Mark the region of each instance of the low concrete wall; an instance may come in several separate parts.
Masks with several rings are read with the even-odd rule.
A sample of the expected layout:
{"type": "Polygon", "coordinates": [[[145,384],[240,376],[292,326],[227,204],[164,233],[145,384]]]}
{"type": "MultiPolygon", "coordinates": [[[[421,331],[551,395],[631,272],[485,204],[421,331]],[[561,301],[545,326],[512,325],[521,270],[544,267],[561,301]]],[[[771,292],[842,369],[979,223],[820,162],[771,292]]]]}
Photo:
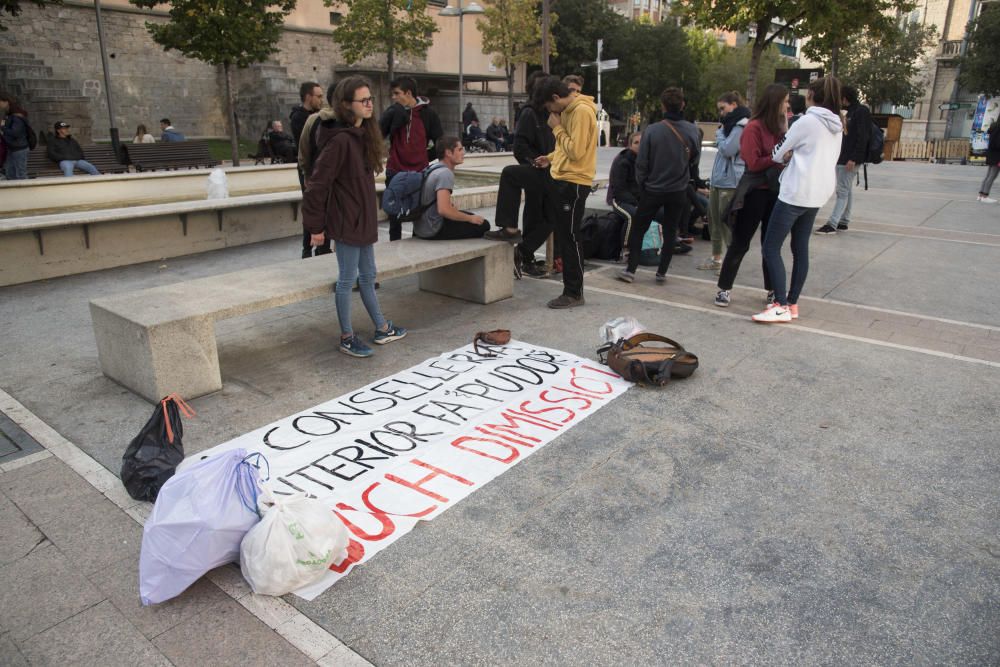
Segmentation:
{"type": "MultiPolygon", "coordinates": [[[[295,191],[271,196],[276,201],[265,201],[239,206],[238,197],[219,201],[219,208],[204,210],[186,210],[194,207],[205,208],[206,202],[182,202],[175,204],[89,212],[80,215],[64,214],[0,220],[0,286],[10,285],[169,258],[281,238],[299,236],[302,230],[299,209],[300,193],[295,191]]],[[[497,186],[486,186],[455,191],[455,203],[461,209],[478,209],[496,206],[497,186]]]]}

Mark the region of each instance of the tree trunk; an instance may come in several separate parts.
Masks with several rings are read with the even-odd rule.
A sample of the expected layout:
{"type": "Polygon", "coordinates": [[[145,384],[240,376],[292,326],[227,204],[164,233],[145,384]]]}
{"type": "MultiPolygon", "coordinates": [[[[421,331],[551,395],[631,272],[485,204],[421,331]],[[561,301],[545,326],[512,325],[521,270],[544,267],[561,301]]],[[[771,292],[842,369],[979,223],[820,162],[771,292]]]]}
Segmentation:
{"type": "Polygon", "coordinates": [[[759,38],[753,43],[752,53],[747,81],[746,96],[747,107],[752,108],[754,104],[757,85],[758,70],[762,54],[765,47],[759,38]]]}
{"type": "Polygon", "coordinates": [[[509,128],[514,128],[514,103],[513,99],[514,95],[514,85],[515,65],[508,63],[506,67],[507,83],[507,101],[509,128]]]}
{"type": "Polygon", "coordinates": [[[394,62],[394,55],[395,51],[394,46],[394,41],[390,39],[387,51],[387,70],[388,78],[390,82],[395,79],[394,62]]]}
{"type": "Polygon", "coordinates": [[[837,77],[839,70],[839,45],[835,43],[832,45],[831,52],[831,61],[830,59],[831,69],[830,74],[837,77]]]}
{"type": "Polygon", "coordinates": [[[542,69],[545,74],[549,74],[550,70],[550,61],[549,57],[550,45],[550,0],[542,0],[542,18],[541,27],[542,31],[541,42],[541,61],[542,69]]]}
{"type": "Polygon", "coordinates": [[[235,112],[235,102],[232,89],[231,74],[231,66],[229,62],[224,62],[224,67],[226,90],[227,109],[228,113],[230,129],[231,155],[233,166],[237,168],[240,164],[239,159],[239,144],[235,112]]]}
{"type": "Polygon", "coordinates": [[[395,61],[394,34],[394,29],[392,17],[392,13],[391,0],[386,0],[385,11],[385,17],[386,35],[388,35],[387,54],[387,71],[390,84],[395,78],[394,59],[395,61]]]}

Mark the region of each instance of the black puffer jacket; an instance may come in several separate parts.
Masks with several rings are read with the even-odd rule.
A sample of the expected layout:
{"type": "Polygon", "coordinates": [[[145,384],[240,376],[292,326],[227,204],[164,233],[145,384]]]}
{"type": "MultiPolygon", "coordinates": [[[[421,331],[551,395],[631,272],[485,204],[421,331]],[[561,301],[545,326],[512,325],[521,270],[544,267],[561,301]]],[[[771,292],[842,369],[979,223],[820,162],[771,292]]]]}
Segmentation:
{"type": "Polygon", "coordinates": [[[1000,165],[1000,117],[993,123],[988,133],[989,139],[987,150],[987,163],[990,165],[1000,165]]]}
{"type": "Polygon", "coordinates": [[[65,160],[79,160],[86,159],[83,150],[79,143],[71,136],[63,138],[53,135],[49,140],[47,151],[47,157],[52,161],[58,163],[65,160]]]}
{"type": "Polygon", "coordinates": [[[544,116],[539,114],[532,106],[524,106],[522,110],[515,129],[513,145],[514,158],[521,164],[529,164],[537,157],[551,153],[555,146],[555,140],[552,130],[548,125],[544,116]]]}

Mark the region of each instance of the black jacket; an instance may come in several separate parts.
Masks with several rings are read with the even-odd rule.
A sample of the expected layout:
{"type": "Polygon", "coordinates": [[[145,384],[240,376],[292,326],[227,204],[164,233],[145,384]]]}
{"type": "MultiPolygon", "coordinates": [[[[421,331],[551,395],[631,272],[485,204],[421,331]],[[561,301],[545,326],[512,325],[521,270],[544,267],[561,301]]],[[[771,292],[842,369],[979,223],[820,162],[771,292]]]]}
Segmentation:
{"type": "Polygon", "coordinates": [[[46,154],[50,160],[57,163],[66,160],[80,160],[85,159],[83,150],[79,143],[71,136],[64,138],[60,138],[53,134],[49,140],[46,154]]]}
{"type": "Polygon", "coordinates": [[[1000,162],[1000,119],[996,119],[988,132],[989,140],[986,155],[988,165],[997,166],[1000,162]]]}
{"type": "Polygon", "coordinates": [[[865,106],[857,103],[847,108],[847,132],[843,135],[840,155],[838,161],[838,165],[843,165],[852,160],[859,165],[865,162],[868,144],[870,140],[872,120],[870,110],[865,106]]]}
{"type": "Polygon", "coordinates": [[[637,206],[640,193],[639,187],[635,177],[635,168],[636,154],[626,148],[619,153],[614,160],[611,167],[609,177],[609,184],[612,192],[611,196],[616,202],[637,206]]]}
{"type": "Polygon", "coordinates": [[[665,122],[651,123],[643,132],[636,164],[636,179],[644,191],[663,193],[686,191],[691,180],[697,178],[701,147],[698,129],[693,123],[685,120],[678,114],[668,113],[664,114],[664,120],[670,123],[673,129],[665,122]]]}
{"type": "Polygon", "coordinates": [[[8,114],[5,119],[5,123],[2,131],[3,140],[9,151],[17,151],[29,148],[28,136],[27,134],[28,128],[28,122],[18,114],[8,114]]]}
{"type": "Polygon", "coordinates": [[[555,147],[555,140],[552,130],[544,120],[540,120],[539,116],[532,106],[524,106],[516,126],[513,141],[513,153],[516,160],[521,164],[529,164],[537,157],[551,153],[555,147]]]}
{"type": "Polygon", "coordinates": [[[301,104],[293,107],[289,115],[289,127],[295,144],[298,145],[301,140],[301,135],[306,121],[313,112],[308,111],[301,104]]]}

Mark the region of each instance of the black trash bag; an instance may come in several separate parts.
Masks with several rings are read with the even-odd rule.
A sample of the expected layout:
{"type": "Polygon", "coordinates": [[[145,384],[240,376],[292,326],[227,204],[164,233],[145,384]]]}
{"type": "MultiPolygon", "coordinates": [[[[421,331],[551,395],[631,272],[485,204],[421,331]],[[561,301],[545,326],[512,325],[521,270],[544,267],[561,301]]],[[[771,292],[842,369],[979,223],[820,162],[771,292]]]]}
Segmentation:
{"type": "Polygon", "coordinates": [[[161,400],[140,433],[132,440],[122,458],[121,480],[132,499],[153,502],[164,483],[174,475],[177,466],[184,458],[182,442],[183,430],[181,416],[192,418],[195,413],[179,396],[172,394],[161,400]]]}

